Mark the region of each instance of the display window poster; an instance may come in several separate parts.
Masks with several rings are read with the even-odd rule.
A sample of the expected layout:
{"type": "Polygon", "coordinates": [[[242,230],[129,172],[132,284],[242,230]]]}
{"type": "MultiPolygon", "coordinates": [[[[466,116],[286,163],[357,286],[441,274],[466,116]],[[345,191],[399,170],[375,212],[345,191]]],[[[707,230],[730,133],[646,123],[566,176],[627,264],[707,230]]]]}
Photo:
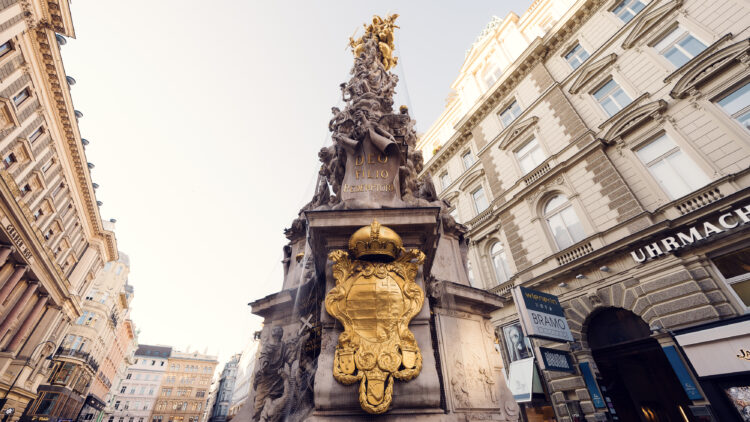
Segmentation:
{"type": "Polygon", "coordinates": [[[532,346],[529,338],[525,336],[520,323],[514,323],[503,327],[503,336],[505,341],[507,354],[511,363],[522,359],[533,357],[532,346]]]}
{"type": "Polygon", "coordinates": [[[531,401],[534,384],[534,357],[523,359],[515,361],[510,364],[509,373],[507,380],[508,386],[516,402],[527,402],[531,401]]]}
{"type": "Polygon", "coordinates": [[[750,422],[750,384],[746,385],[738,386],[732,386],[724,389],[725,393],[738,412],[742,421],[745,422],[750,422]]]}

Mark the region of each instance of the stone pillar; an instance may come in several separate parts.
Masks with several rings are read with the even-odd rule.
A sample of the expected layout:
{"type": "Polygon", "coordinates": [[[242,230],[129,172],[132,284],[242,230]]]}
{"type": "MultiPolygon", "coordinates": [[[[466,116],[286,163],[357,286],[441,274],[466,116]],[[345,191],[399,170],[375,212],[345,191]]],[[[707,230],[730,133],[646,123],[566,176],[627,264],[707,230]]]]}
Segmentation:
{"type": "Polygon", "coordinates": [[[4,265],[6,262],[11,253],[13,252],[14,248],[11,246],[4,246],[0,251],[0,266],[4,265]]]}
{"type": "Polygon", "coordinates": [[[40,314],[49,299],[49,296],[45,295],[39,298],[30,312],[6,348],[7,352],[15,353],[18,347],[26,336],[31,326],[37,322],[40,314]]]}
{"type": "Polygon", "coordinates": [[[0,305],[5,301],[10,294],[13,289],[17,284],[28,269],[26,265],[15,266],[15,271],[11,275],[0,290],[0,305]]]}
{"type": "Polygon", "coordinates": [[[38,287],[38,282],[34,281],[30,282],[23,294],[5,317],[0,327],[0,340],[7,333],[11,325],[28,303],[31,297],[36,291],[38,287]]]}

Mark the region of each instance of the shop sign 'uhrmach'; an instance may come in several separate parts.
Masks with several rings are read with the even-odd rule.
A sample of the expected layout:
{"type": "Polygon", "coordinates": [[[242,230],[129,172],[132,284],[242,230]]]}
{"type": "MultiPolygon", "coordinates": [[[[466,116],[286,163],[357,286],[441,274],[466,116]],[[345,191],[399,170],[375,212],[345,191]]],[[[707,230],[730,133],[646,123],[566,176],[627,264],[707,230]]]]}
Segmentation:
{"type": "Polygon", "coordinates": [[[519,286],[512,289],[512,295],[518,311],[523,329],[527,336],[532,337],[537,337],[557,341],[574,341],[562,308],[556,296],[536,291],[519,286]]]}
{"type": "Polygon", "coordinates": [[[649,259],[658,257],[665,254],[672,253],[679,249],[708,238],[714,235],[735,229],[745,224],[750,223],[750,206],[744,206],[727,212],[719,216],[715,224],[708,221],[701,222],[694,225],[682,228],[671,236],[665,237],[655,242],[651,243],[631,252],[631,256],[636,262],[641,263],[649,259]]]}

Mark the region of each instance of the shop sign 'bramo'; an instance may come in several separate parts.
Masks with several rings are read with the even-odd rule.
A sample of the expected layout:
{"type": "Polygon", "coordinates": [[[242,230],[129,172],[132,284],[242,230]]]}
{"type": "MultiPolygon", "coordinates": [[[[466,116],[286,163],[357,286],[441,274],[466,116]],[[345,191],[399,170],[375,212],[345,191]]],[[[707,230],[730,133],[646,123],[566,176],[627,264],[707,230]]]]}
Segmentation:
{"type": "Polygon", "coordinates": [[[536,291],[519,286],[513,289],[512,292],[516,306],[520,316],[520,321],[527,336],[532,337],[537,337],[557,341],[574,341],[562,308],[556,296],[536,291]]]}

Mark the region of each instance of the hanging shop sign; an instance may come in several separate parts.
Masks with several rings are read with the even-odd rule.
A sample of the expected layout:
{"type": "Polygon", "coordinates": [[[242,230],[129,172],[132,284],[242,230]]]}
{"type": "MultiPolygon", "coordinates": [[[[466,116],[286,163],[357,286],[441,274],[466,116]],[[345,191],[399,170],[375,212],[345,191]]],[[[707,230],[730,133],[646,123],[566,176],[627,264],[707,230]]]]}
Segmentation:
{"type": "Polygon", "coordinates": [[[702,400],[703,398],[696,385],[689,373],[678,353],[674,345],[663,346],[663,350],[679,381],[685,392],[690,400],[702,400]]]}
{"type": "Polygon", "coordinates": [[[683,228],[678,231],[655,242],[651,243],[631,252],[631,256],[635,262],[640,263],[666,254],[673,253],[682,248],[704,240],[714,235],[735,229],[745,224],[750,223],[750,206],[744,206],[725,213],[719,216],[716,223],[705,221],[683,228]]]}
{"type": "Polygon", "coordinates": [[[606,405],[601,393],[598,385],[595,379],[591,370],[589,362],[582,362],[578,364],[582,374],[593,403],[596,408],[606,408],[606,405]]]}
{"type": "Polygon", "coordinates": [[[575,371],[572,361],[568,352],[547,348],[539,347],[542,362],[545,367],[542,369],[565,372],[574,373],[575,371]]]}
{"type": "Polygon", "coordinates": [[[522,325],[527,336],[532,337],[537,337],[557,341],[574,341],[562,308],[557,297],[549,294],[536,291],[519,286],[511,290],[518,311],[522,325]]]}

